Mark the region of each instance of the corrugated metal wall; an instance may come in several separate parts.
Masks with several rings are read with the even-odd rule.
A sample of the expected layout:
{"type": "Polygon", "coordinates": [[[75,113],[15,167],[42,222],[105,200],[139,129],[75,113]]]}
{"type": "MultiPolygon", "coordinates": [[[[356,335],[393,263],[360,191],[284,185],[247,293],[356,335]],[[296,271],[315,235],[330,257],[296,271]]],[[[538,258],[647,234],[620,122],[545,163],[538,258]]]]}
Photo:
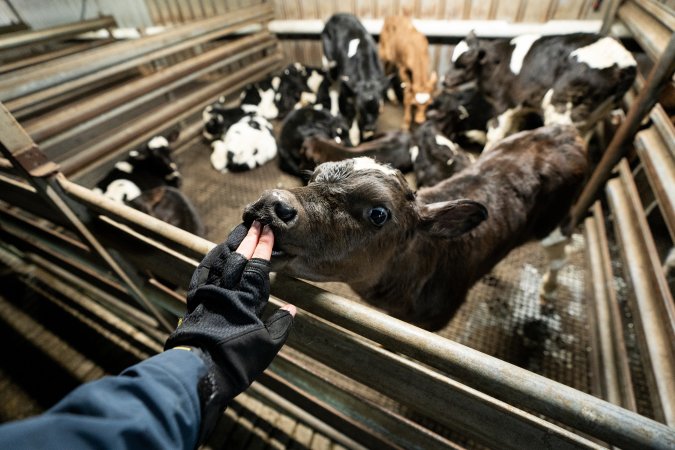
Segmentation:
{"type": "MultiPolygon", "coordinates": [[[[448,0],[444,1],[426,0],[273,0],[276,19],[325,19],[335,12],[351,12],[365,18],[379,18],[405,10],[410,11],[415,18],[424,19],[482,20],[491,19],[519,22],[543,22],[550,20],[600,19],[610,0],[448,0]],[[601,4],[597,11],[593,7],[595,3],[601,4]]],[[[171,22],[181,22],[220,13],[253,2],[238,0],[144,0],[0,0],[0,24],[6,24],[16,20],[9,5],[13,6],[25,22],[35,29],[91,18],[104,14],[114,15],[122,27],[140,27],[171,22]]]]}

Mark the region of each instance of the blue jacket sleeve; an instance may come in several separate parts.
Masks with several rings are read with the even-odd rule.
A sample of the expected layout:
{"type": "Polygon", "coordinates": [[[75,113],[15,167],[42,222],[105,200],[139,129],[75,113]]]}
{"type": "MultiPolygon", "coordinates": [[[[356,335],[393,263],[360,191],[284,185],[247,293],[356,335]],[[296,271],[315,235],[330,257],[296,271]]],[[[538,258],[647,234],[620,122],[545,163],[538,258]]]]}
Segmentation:
{"type": "Polygon", "coordinates": [[[199,381],[205,376],[207,369],[201,358],[189,351],[174,349],[154,356],[127,369],[118,376],[110,376],[80,386],[42,415],[0,426],[0,448],[7,449],[39,448],[50,449],[195,449],[198,439],[201,415],[198,387],[199,381]]]}

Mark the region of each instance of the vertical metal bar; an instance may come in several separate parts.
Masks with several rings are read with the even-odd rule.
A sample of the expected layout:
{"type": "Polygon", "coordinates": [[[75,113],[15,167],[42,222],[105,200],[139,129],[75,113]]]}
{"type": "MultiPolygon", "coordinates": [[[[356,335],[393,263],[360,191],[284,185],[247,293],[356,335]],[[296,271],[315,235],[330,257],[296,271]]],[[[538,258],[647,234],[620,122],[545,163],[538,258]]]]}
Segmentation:
{"type": "Polygon", "coordinates": [[[619,0],[606,0],[609,4],[606,6],[605,13],[603,17],[602,25],[600,30],[600,34],[608,35],[615,20],[618,8],[619,8],[620,2],[619,0]]]}
{"type": "Polygon", "coordinates": [[[573,229],[586,214],[614,167],[625,154],[628,142],[632,140],[642,121],[656,103],[661,90],[670,79],[675,71],[675,34],[673,34],[665,51],[650,73],[644,89],[640,92],[639,96],[629,109],[626,119],[621,125],[614,136],[603,156],[572,210],[569,222],[562,230],[569,235],[573,229]]]}

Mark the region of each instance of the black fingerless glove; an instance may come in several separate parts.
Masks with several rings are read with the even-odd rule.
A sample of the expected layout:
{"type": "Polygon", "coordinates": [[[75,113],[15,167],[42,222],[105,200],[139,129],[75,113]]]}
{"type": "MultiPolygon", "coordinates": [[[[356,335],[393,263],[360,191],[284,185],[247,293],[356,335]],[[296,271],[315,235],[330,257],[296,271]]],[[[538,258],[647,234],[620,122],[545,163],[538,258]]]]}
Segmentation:
{"type": "Polygon", "coordinates": [[[260,375],[271,362],[286,341],[294,318],[288,311],[278,310],[264,323],[259,316],[268,300],[270,290],[268,261],[255,258],[249,260],[229,248],[227,243],[222,243],[209,252],[194,273],[188,289],[187,302],[187,313],[166,342],[165,349],[181,346],[196,347],[204,352],[196,352],[206,363],[209,368],[209,376],[199,384],[203,410],[202,425],[202,438],[207,436],[222,410],[230,400],[247,388],[256,377],[260,375]]]}

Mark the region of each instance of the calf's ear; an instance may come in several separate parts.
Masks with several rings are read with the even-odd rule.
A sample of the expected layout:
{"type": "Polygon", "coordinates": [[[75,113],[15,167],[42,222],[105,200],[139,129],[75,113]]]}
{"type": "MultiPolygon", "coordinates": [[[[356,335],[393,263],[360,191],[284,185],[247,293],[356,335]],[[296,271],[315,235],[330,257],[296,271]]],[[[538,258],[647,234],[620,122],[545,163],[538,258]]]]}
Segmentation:
{"type": "Polygon", "coordinates": [[[452,238],[457,237],[473,229],[482,222],[487,219],[488,215],[487,209],[481,203],[466,199],[461,199],[445,202],[440,202],[424,205],[420,209],[420,224],[421,230],[439,238],[452,238]]]}

